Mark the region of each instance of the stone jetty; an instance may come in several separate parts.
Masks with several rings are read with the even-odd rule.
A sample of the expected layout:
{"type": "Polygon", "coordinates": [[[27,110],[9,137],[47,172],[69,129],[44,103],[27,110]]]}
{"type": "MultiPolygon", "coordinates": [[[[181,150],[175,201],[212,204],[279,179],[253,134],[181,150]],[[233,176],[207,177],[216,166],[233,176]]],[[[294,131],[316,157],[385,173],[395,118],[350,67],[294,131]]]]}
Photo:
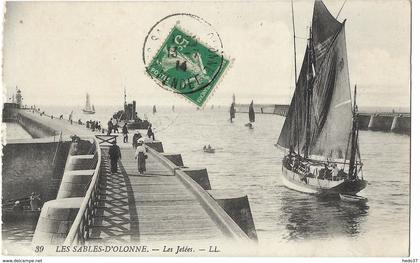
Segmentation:
{"type": "MultiPolygon", "coordinates": [[[[58,245],[103,244],[129,244],[141,242],[199,241],[206,242],[235,240],[248,242],[257,238],[251,211],[247,196],[235,190],[229,191],[213,190],[206,169],[202,167],[187,167],[180,153],[165,153],[162,141],[146,141],[148,156],[145,174],[141,175],[137,172],[137,162],[134,158],[135,149],[128,143],[123,143],[120,134],[105,135],[100,132],[93,132],[82,125],[40,114],[36,111],[20,109],[9,109],[6,116],[8,120],[17,122],[36,139],[9,141],[7,145],[12,149],[22,147],[32,149],[35,144],[50,144],[50,155],[57,160],[57,165],[45,164],[50,170],[43,179],[51,188],[46,196],[33,237],[33,244],[58,245]],[[118,164],[118,173],[111,173],[108,149],[112,140],[116,140],[121,149],[122,157],[118,164]],[[69,138],[75,134],[80,138],[74,141],[69,138]]],[[[8,178],[16,176],[6,169],[3,173],[3,182],[19,183],[8,178]]],[[[26,152],[14,150],[15,159],[26,152]]],[[[31,177],[30,170],[22,177],[31,177]]],[[[46,189],[40,188],[40,192],[46,189]]]]}

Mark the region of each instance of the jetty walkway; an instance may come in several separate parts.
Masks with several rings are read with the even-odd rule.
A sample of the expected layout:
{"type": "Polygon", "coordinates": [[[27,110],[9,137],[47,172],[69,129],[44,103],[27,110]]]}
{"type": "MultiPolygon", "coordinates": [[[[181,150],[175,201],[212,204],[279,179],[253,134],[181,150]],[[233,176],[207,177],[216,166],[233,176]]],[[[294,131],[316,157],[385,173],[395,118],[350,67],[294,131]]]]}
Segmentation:
{"type": "Polygon", "coordinates": [[[212,239],[217,240],[225,238],[223,232],[207,213],[194,195],[169,168],[162,164],[155,155],[149,154],[146,164],[146,173],[140,176],[137,170],[137,162],[134,158],[135,152],[131,145],[120,143],[122,157],[116,174],[110,174],[110,165],[106,149],[102,149],[103,157],[103,171],[100,182],[105,190],[102,194],[103,200],[97,213],[95,225],[91,238],[115,244],[117,241],[125,244],[139,241],[143,242],[158,241],[164,240],[169,241],[183,241],[212,239]]]}
{"type": "MultiPolygon", "coordinates": [[[[164,154],[161,142],[156,141],[147,143],[148,155],[145,174],[140,175],[137,170],[137,161],[134,157],[135,151],[131,145],[132,131],[128,143],[122,143],[122,136],[113,134],[121,150],[122,157],[118,164],[118,173],[111,173],[108,152],[109,143],[96,139],[94,135],[107,136],[98,132],[93,132],[85,127],[74,122],[70,124],[67,120],[52,118],[20,109],[18,118],[26,130],[36,129],[51,135],[56,140],[60,139],[68,141],[73,134],[83,138],[94,138],[94,151],[81,155],[69,156],[66,167],[74,167],[64,173],[58,196],[65,199],[56,199],[45,203],[34,235],[34,240],[54,244],[130,244],[143,242],[198,241],[249,240],[248,236],[230,211],[226,211],[212,195],[208,180],[207,171],[202,169],[197,171],[205,171],[204,189],[193,176],[187,173],[195,170],[183,166],[182,157],[178,154],[164,154]],[[64,194],[60,194],[61,189],[74,187],[82,181],[81,177],[89,175],[89,180],[86,184],[87,191],[77,191],[85,194],[74,194],[67,190],[64,194]],[[61,218],[62,222],[51,221],[51,218],[61,218]]],[[[251,215],[252,226],[255,236],[255,229],[251,215]]],[[[37,139],[41,142],[49,139],[37,139]]],[[[214,196],[220,194],[215,191],[214,196]]],[[[249,208],[247,197],[246,204],[249,208]]]]}

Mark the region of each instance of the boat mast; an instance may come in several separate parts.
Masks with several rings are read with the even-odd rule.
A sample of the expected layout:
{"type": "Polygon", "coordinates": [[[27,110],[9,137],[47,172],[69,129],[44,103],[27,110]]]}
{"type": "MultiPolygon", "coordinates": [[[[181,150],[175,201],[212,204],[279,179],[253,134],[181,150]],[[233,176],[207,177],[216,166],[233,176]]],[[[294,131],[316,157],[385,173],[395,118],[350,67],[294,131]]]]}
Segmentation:
{"type": "Polygon", "coordinates": [[[86,101],[85,108],[86,110],[90,110],[90,106],[91,108],[90,103],[90,97],[88,93],[86,93],[86,101]]]}
{"type": "Polygon", "coordinates": [[[311,109],[310,111],[311,105],[312,92],[313,86],[312,88],[313,73],[314,75],[313,68],[313,56],[312,51],[313,53],[312,44],[312,30],[310,26],[308,45],[308,68],[307,75],[308,73],[307,79],[306,98],[306,102],[305,135],[304,156],[306,158],[308,158],[309,154],[309,148],[311,136],[310,132],[311,130],[311,109]]]}
{"type": "MultiPolygon", "coordinates": [[[[296,53],[296,39],[295,26],[294,13],[294,9],[293,0],[291,0],[292,21],[293,35],[294,55],[294,81],[295,91],[296,93],[297,85],[297,81],[298,83],[297,76],[297,72],[296,53]]],[[[299,142],[300,138],[299,127],[298,123],[296,126],[296,124],[298,121],[298,117],[296,114],[296,118],[295,127],[297,127],[297,143],[298,149],[297,147],[298,153],[299,156],[300,154],[300,147],[299,142]]],[[[293,129],[290,129],[289,142],[289,151],[292,146],[292,142],[291,141],[293,129]]],[[[294,111],[297,112],[298,109],[295,108],[294,111]]],[[[297,102],[296,104],[295,102],[295,107],[296,107],[297,102]]]]}
{"type": "Polygon", "coordinates": [[[348,174],[350,178],[354,178],[357,174],[356,156],[357,152],[357,148],[358,127],[357,114],[358,116],[357,110],[356,97],[357,91],[357,87],[355,84],[354,95],[353,116],[352,130],[351,137],[351,149],[349,166],[349,170],[348,174]]]}
{"type": "Polygon", "coordinates": [[[296,39],[295,28],[294,13],[293,0],[291,0],[292,16],[293,34],[294,53],[294,75],[295,89],[297,86],[297,73],[296,56],[296,39]]]}
{"type": "Polygon", "coordinates": [[[125,109],[127,104],[126,101],[126,87],[124,87],[124,109],[125,109]]]}

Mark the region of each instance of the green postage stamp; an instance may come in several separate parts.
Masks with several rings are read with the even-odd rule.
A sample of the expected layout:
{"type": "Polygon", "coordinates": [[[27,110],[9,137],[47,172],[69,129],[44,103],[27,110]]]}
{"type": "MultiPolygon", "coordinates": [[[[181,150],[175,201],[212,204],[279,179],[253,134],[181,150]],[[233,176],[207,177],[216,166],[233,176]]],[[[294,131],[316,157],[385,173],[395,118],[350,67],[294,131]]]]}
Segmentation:
{"type": "Polygon", "coordinates": [[[181,94],[196,105],[201,107],[212,92],[230,62],[215,48],[209,47],[202,43],[193,35],[187,33],[177,26],[174,26],[170,33],[156,54],[150,62],[146,69],[148,74],[159,83],[162,87],[177,93],[181,94]]]}

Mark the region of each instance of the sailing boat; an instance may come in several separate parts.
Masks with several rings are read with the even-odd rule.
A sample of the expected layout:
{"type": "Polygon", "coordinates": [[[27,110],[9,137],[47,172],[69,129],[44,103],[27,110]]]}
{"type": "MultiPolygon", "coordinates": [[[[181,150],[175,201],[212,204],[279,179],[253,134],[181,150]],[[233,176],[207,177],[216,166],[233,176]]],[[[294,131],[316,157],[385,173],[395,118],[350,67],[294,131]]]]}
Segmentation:
{"type": "Polygon", "coordinates": [[[85,107],[86,108],[82,109],[83,113],[88,114],[93,114],[95,113],[95,109],[93,104],[92,106],[90,102],[90,97],[88,93],[86,95],[86,102],[85,107]]]}
{"type": "Polygon", "coordinates": [[[235,118],[236,109],[235,108],[235,96],[234,93],[232,98],[233,100],[231,104],[229,112],[230,112],[230,122],[232,123],[234,118],[235,118]]]}
{"type": "Polygon", "coordinates": [[[249,123],[245,124],[245,126],[249,127],[251,130],[253,127],[252,123],[255,122],[255,112],[253,106],[253,100],[252,100],[249,106],[249,123]]]}
{"type": "Polygon", "coordinates": [[[358,138],[356,94],[356,86],[354,92],[354,100],[352,105],[347,56],[345,37],[345,20],[342,24],[334,18],[320,0],[315,0],[312,23],[306,50],[299,77],[296,81],[296,87],[277,145],[288,150],[288,154],[284,158],[282,164],[282,174],[285,187],[303,192],[320,195],[354,195],[366,187],[367,183],[363,178],[362,165],[358,143],[358,138]]]}
{"type": "Polygon", "coordinates": [[[153,114],[155,114],[157,112],[156,107],[156,105],[153,105],[153,114]]]}

